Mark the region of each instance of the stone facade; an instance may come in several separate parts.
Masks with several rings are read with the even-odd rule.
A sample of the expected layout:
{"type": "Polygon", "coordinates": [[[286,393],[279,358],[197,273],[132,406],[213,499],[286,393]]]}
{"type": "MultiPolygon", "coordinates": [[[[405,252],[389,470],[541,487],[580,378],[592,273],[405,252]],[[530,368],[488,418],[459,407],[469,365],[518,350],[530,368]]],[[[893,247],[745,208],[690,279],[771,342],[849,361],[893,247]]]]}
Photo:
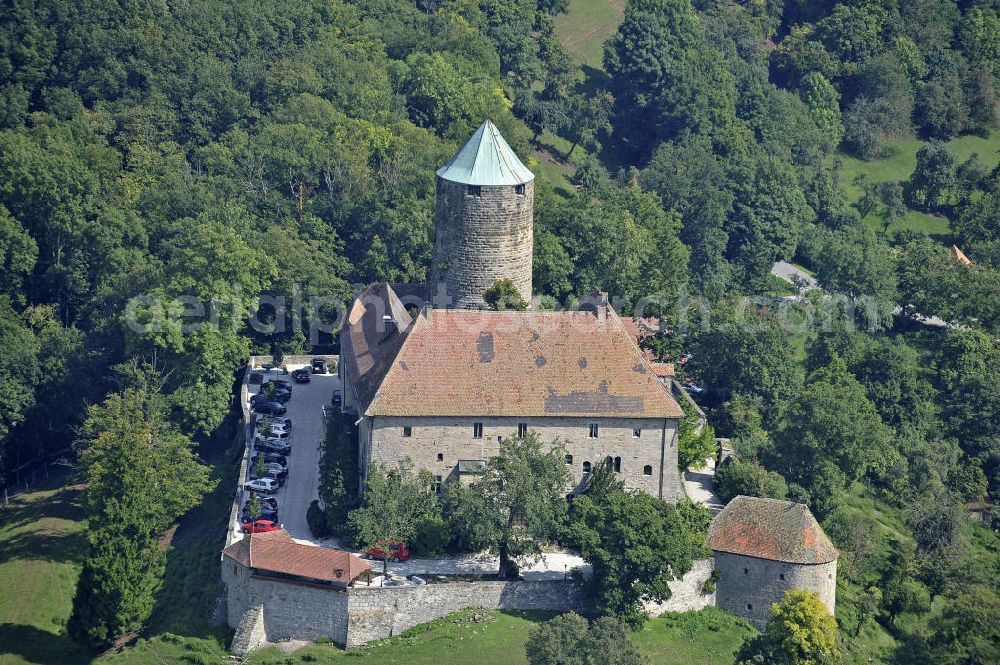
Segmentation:
{"type": "Polygon", "coordinates": [[[746,619],[759,628],[763,628],[767,621],[772,604],[779,602],[787,590],[802,589],[816,592],[833,615],[835,610],[836,578],[836,560],[821,564],[805,564],[789,563],[717,551],[714,554],[715,568],[720,572],[717,584],[716,603],[719,608],[746,619]]]}
{"type": "Polygon", "coordinates": [[[517,436],[520,424],[538,433],[542,441],[562,440],[568,453],[567,467],[572,479],[571,491],[579,487],[587,477],[586,464],[592,469],[608,456],[617,464],[626,488],[639,490],[668,501],[676,501],[682,493],[677,466],[677,419],[578,417],[413,417],[409,418],[378,416],[362,419],[359,440],[359,461],[362,470],[368,470],[373,463],[391,467],[408,456],[418,469],[427,469],[442,481],[470,479],[459,476],[458,460],[487,460],[498,453],[501,437],[517,436]],[[591,424],[597,424],[597,438],[590,437],[591,424]],[[481,423],[481,436],[476,436],[476,423],[481,423]]]}
{"type": "Polygon", "coordinates": [[[488,186],[468,186],[438,177],[435,219],[436,234],[432,260],[431,281],[437,298],[443,288],[448,300],[438,305],[450,308],[482,308],[485,304],[481,295],[498,280],[511,279],[526,302],[532,298],[533,206],[533,180],[520,185],[488,186]]]}
{"type": "Polygon", "coordinates": [[[347,623],[348,597],[346,591],[326,586],[255,574],[251,570],[225,557],[222,561],[222,578],[227,590],[227,608],[229,625],[235,628],[240,626],[248,610],[262,605],[264,630],[268,641],[292,639],[301,640],[315,640],[324,636],[339,644],[345,644],[347,640],[347,623]]]}

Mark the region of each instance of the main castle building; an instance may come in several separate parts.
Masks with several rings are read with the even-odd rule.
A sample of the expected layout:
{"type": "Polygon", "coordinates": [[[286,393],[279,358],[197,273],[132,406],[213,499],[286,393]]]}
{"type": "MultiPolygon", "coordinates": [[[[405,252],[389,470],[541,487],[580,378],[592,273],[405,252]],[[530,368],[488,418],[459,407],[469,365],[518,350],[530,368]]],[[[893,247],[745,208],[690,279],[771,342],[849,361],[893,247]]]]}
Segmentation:
{"type": "Polygon", "coordinates": [[[677,465],[677,430],[682,411],[602,292],[591,292],[580,311],[485,311],[483,293],[499,280],[510,279],[526,302],[532,297],[533,174],[520,161],[493,124],[487,120],[437,174],[436,234],[430,285],[373,284],[354,301],[341,334],[340,376],[344,389],[344,408],[359,416],[359,471],[364,477],[373,465],[392,466],[409,457],[418,468],[430,470],[439,482],[474,479],[505,438],[536,431],[543,441],[562,440],[567,450],[565,461],[574,483],[568,492],[582,487],[597,464],[608,458],[627,486],[672,502],[682,494],[677,465]]]}

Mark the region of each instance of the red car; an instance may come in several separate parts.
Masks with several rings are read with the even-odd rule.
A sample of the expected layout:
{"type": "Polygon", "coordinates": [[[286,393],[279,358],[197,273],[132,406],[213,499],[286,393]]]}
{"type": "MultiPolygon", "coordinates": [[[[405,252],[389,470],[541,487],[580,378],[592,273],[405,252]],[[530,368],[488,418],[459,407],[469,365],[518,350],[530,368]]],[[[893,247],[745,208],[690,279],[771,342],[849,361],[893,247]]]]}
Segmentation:
{"type": "Polygon", "coordinates": [[[411,556],[405,543],[394,541],[388,541],[384,543],[379,543],[365,550],[365,554],[371,558],[380,560],[385,559],[395,562],[398,561],[407,561],[411,556]]]}
{"type": "Polygon", "coordinates": [[[257,520],[253,522],[247,522],[242,525],[242,532],[246,534],[253,533],[265,533],[279,530],[281,528],[275,523],[268,520],[257,520]]]}

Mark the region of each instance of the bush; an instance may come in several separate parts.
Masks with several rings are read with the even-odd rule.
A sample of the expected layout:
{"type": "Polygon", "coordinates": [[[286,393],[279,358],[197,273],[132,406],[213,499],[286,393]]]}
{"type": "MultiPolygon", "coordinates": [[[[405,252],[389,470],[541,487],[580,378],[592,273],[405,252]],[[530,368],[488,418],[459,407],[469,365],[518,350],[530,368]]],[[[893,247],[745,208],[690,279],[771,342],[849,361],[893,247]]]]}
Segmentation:
{"type": "Polygon", "coordinates": [[[756,462],[743,462],[734,460],[717,470],[715,477],[715,484],[721,499],[727,502],[737,495],[741,495],[779,499],[786,499],[788,495],[788,487],[784,478],[777,472],[769,471],[756,462]]]}
{"type": "Polygon", "coordinates": [[[716,591],[717,583],[721,576],[721,575],[717,569],[714,569],[710,575],[703,583],[701,589],[703,593],[712,593],[716,591]]]}
{"type": "Polygon", "coordinates": [[[416,531],[409,548],[414,556],[431,556],[443,553],[451,538],[450,530],[445,522],[438,518],[427,518],[417,523],[416,531]]]}
{"type": "Polygon", "coordinates": [[[307,510],[306,519],[310,530],[313,536],[317,538],[323,538],[329,535],[327,516],[324,510],[319,507],[318,500],[313,500],[307,510]]]}

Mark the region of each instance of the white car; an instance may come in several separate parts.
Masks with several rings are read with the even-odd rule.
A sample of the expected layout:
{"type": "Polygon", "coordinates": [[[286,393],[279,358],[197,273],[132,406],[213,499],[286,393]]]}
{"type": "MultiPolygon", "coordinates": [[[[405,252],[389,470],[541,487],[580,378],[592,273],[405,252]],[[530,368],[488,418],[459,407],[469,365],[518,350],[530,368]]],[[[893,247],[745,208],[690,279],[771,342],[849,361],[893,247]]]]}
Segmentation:
{"type": "Polygon", "coordinates": [[[244,488],[249,491],[267,494],[276,492],[278,488],[278,483],[274,479],[265,477],[252,480],[245,484],[244,488]]]}

